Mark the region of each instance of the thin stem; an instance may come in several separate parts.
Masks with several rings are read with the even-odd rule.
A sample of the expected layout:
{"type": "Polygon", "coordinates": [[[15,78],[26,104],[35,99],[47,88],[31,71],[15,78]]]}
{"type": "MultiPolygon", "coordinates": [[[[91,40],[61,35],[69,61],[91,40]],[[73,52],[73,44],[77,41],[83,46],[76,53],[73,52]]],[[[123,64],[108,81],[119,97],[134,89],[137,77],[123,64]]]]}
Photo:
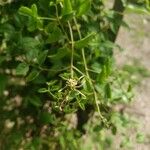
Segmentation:
{"type": "Polygon", "coordinates": [[[98,74],[99,74],[99,72],[88,68],[88,71],[91,72],[98,74]]]}
{"type": "Polygon", "coordinates": [[[76,18],[74,17],[73,19],[75,23],[76,28],[80,39],[82,38],[82,37],[79,26],[78,25],[76,18]]]}
{"type": "Polygon", "coordinates": [[[57,19],[48,17],[38,17],[38,19],[45,20],[57,21],[57,19]]]}
{"type": "MultiPolygon", "coordinates": [[[[102,115],[100,111],[98,100],[98,97],[93,84],[92,82],[92,78],[91,80],[88,70],[87,61],[86,63],[85,51],[83,47],[82,49],[82,55],[85,69],[86,75],[88,79],[90,85],[93,91],[94,97],[95,102],[97,110],[99,115],[102,120],[103,121],[104,121],[104,117],[102,115]]],[[[74,16],[74,20],[77,31],[80,39],[82,39],[82,36],[78,25],[77,22],[76,18],[74,16]]]]}
{"type": "Polygon", "coordinates": [[[73,78],[74,74],[73,69],[74,55],[74,40],[72,28],[70,23],[68,20],[69,32],[70,30],[71,44],[71,78],[73,78]]]}
{"type": "MultiPolygon", "coordinates": [[[[89,76],[87,64],[86,60],[85,55],[84,49],[82,47],[82,55],[84,63],[85,71],[88,78],[89,78],[89,76]]],[[[79,39],[82,39],[82,36],[76,19],[74,16],[73,20],[74,19],[75,24],[79,37],[79,39]]]]}
{"type": "Polygon", "coordinates": [[[80,71],[77,67],[73,66],[74,71],[75,70],[82,75],[84,75],[84,73],[80,71]]]}

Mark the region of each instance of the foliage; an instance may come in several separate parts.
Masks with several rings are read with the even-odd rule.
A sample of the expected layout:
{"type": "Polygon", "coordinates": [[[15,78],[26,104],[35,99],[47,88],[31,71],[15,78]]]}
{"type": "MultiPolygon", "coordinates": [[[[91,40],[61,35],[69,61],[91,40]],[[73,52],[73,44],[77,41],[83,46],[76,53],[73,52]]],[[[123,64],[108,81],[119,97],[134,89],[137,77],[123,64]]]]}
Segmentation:
{"type": "Polygon", "coordinates": [[[131,86],[126,79],[114,65],[113,50],[119,47],[110,38],[112,33],[117,36],[118,30],[117,26],[125,23],[117,17],[118,12],[106,8],[102,0],[50,0],[24,1],[26,0],[18,1],[12,1],[0,2],[0,95],[0,149],[8,150],[24,149],[32,150],[61,149],[67,150],[83,149],[82,144],[87,141],[83,137],[84,132],[91,134],[94,142],[98,143],[98,149],[104,149],[111,145],[110,139],[105,138],[105,130],[110,129],[114,135],[119,130],[119,126],[126,127],[129,119],[118,111],[114,109],[117,104],[122,103],[128,103],[132,97],[131,86]],[[88,120],[81,125],[82,120],[88,120]]]}

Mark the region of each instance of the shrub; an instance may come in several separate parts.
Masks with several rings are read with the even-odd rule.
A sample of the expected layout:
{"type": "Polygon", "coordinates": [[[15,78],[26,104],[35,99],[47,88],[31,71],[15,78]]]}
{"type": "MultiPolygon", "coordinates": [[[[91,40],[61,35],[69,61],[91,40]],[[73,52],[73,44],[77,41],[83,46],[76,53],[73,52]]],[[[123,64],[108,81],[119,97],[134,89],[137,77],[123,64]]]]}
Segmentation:
{"type": "Polygon", "coordinates": [[[84,134],[88,133],[97,139],[92,142],[98,143],[98,149],[104,149],[109,146],[111,142],[104,134],[106,129],[111,129],[113,134],[117,133],[118,126],[126,126],[128,123],[128,118],[119,112],[115,110],[115,106],[120,103],[128,103],[132,97],[131,90],[131,86],[126,79],[122,72],[115,68],[113,54],[113,49],[121,48],[115,42],[120,25],[127,25],[123,21],[123,13],[127,5],[128,9],[132,10],[134,6],[134,10],[148,13],[149,7],[148,1],[138,2],[135,6],[131,2],[129,6],[125,1],[116,0],[113,9],[108,9],[102,0],[41,0],[19,1],[15,0],[11,1],[0,2],[0,89],[0,116],[1,120],[0,125],[0,149],[9,150],[24,149],[31,150],[62,149],[67,150],[84,149],[84,134]],[[140,6],[143,4],[142,9],[140,6]]]}

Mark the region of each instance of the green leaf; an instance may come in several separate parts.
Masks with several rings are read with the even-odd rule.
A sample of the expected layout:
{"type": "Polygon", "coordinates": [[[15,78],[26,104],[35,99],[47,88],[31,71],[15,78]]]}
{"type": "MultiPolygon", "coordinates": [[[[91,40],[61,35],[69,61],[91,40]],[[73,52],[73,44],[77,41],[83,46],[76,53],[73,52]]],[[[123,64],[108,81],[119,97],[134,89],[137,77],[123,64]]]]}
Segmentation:
{"type": "Polygon", "coordinates": [[[47,56],[48,52],[48,50],[41,52],[40,53],[37,59],[40,66],[41,65],[44,63],[44,62],[47,56]]]}
{"type": "Polygon", "coordinates": [[[23,6],[19,9],[19,13],[22,15],[30,17],[37,17],[38,16],[38,12],[36,4],[33,4],[31,7],[31,9],[27,7],[23,6]]]}
{"type": "Polygon", "coordinates": [[[63,3],[63,13],[62,11],[63,16],[66,15],[71,14],[73,10],[72,9],[71,1],[69,0],[64,0],[63,3]]]}
{"type": "Polygon", "coordinates": [[[37,18],[29,18],[28,23],[28,31],[32,32],[33,31],[37,29],[41,29],[43,26],[43,21],[37,18]]]}
{"type": "Polygon", "coordinates": [[[28,76],[27,75],[26,81],[28,82],[32,81],[38,76],[40,72],[36,70],[32,70],[28,76]]]}
{"type": "Polygon", "coordinates": [[[68,57],[69,53],[69,49],[67,47],[63,47],[58,49],[56,54],[52,55],[50,55],[47,57],[51,59],[51,61],[56,62],[60,60],[66,56],[67,55],[68,57]]]}
{"type": "Polygon", "coordinates": [[[27,60],[32,62],[33,60],[34,59],[38,57],[39,50],[41,49],[41,44],[40,46],[41,43],[37,40],[33,38],[29,37],[25,37],[20,40],[20,44],[21,50],[22,48],[25,52],[25,53],[27,60]]]}
{"type": "Polygon", "coordinates": [[[126,11],[129,12],[135,13],[144,14],[150,15],[150,11],[145,8],[141,6],[141,7],[131,4],[129,4],[128,6],[127,4],[127,8],[126,11]]]}
{"type": "Polygon", "coordinates": [[[96,125],[93,129],[93,131],[98,133],[98,132],[102,130],[102,127],[100,125],[96,125]]]}
{"type": "Polygon", "coordinates": [[[99,73],[103,70],[101,68],[101,64],[95,61],[91,66],[93,72],[98,73],[99,73]]]}
{"type": "Polygon", "coordinates": [[[31,9],[27,7],[22,6],[19,10],[19,13],[22,15],[29,16],[33,16],[33,13],[31,9]]]}
{"type": "Polygon", "coordinates": [[[45,112],[42,112],[40,115],[40,121],[44,124],[52,123],[54,119],[53,120],[53,116],[49,113],[45,112]]]}
{"type": "Polygon", "coordinates": [[[108,82],[105,86],[105,97],[107,98],[111,98],[111,91],[110,84],[108,82]]]}
{"type": "Polygon", "coordinates": [[[36,17],[38,16],[38,12],[36,4],[33,4],[31,7],[32,13],[33,11],[33,16],[36,17]]]}
{"type": "Polygon", "coordinates": [[[52,80],[52,81],[45,83],[49,86],[51,86],[56,84],[57,82],[57,80],[52,80]]]}
{"type": "Polygon", "coordinates": [[[28,28],[29,31],[33,31],[37,29],[41,29],[43,25],[43,21],[38,18],[38,12],[36,4],[33,4],[31,7],[31,9],[27,7],[24,7],[24,6],[19,9],[19,13],[25,16],[28,16],[29,17],[27,21],[29,22],[27,22],[28,28]]]}
{"type": "Polygon", "coordinates": [[[41,88],[37,91],[40,93],[47,93],[49,91],[45,88],[41,88]]]}
{"type": "Polygon", "coordinates": [[[38,51],[39,50],[34,48],[31,50],[26,52],[26,58],[28,61],[29,62],[33,62],[37,63],[38,51]]]}
{"type": "Polygon", "coordinates": [[[24,76],[28,73],[29,69],[29,65],[25,63],[21,63],[17,66],[16,71],[16,75],[23,75],[24,76]]]}
{"type": "Polygon", "coordinates": [[[22,48],[23,49],[29,51],[33,49],[37,49],[40,48],[40,42],[34,38],[30,37],[22,37],[24,38],[20,39],[20,44],[22,48]]]}
{"type": "Polygon", "coordinates": [[[14,35],[15,29],[13,26],[13,25],[6,23],[2,23],[4,24],[0,24],[0,33],[13,33],[14,35]]]}
{"type": "Polygon", "coordinates": [[[91,5],[91,0],[82,0],[80,3],[76,13],[78,17],[79,16],[80,16],[84,14],[90,9],[91,5]]]}
{"type": "Polygon", "coordinates": [[[5,61],[7,57],[5,56],[0,56],[0,65],[5,61]]]}
{"type": "Polygon", "coordinates": [[[46,26],[45,30],[48,35],[48,39],[46,41],[47,43],[51,43],[56,42],[59,40],[63,39],[63,35],[61,30],[56,23],[50,23],[46,26]]]}
{"type": "Polygon", "coordinates": [[[99,78],[100,83],[101,83],[105,82],[105,80],[107,76],[106,66],[104,65],[100,74],[98,78],[99,78]]]}
{"type": "Polygon", "coordinates": [[[145,138],[144,134],[140,133],[137,133],[136,138],[137,143],[144,143],[145,139],[145,138]]]}
{"type": "Polygon", "coordinates": [[[79,105],[82,110],[85,110],[85,104],[81,103],[83,102],[78,102],[79,105]]]}
{"type": "Polygon", "coordinates": [[[42,103],[39,97],[35,96],[30,98],[29,97],[29,102],[36,107],[38,107],[42,106],[42,103]]]}
{"type": "Polygon", "coordinates": [[[130,147],[131,149],[132,144],[130,138],[128,137],[124,137],[124,138],[121,143],[120,146],[122,148],[129,148],[130,147]]]}
{"type": "Polygon", "coordinates": [[[58,41],[63,38],[63,35],[60,28],[56,26],[57,27],[53,28],[53,30],[50,34],[49,32],[48,40],[47,38],[46,43],[53,43],[58,41]]]}
{"type": "Polygon", "coordinates": [[[83,48],[88,46],[89,42],[93,39],[96,34],[97,33],[92,33],[88,35],[84,38],[80,40],[75,42],[75,47],[78,48],[83,48]]]}

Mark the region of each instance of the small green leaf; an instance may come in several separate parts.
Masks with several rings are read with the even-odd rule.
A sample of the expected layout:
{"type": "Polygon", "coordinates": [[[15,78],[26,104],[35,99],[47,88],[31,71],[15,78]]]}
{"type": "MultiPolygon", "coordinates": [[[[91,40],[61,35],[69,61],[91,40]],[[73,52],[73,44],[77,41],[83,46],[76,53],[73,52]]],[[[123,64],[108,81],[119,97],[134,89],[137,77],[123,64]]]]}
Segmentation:
{"type": "Polygon", "coordinates": [[[143,143],[145,141],[145,137],[144,134],[140,133],[137,133],[136,137],[136,141],[139,143],[143,143]]]}
{"type": "Polygon", "coordinates": [[[63,38],[63,35],[60,28],[56,26],[50,34],[49,32],[48,40],[47,38],[46,43],[53,43],[58,41],[63,38]]]}
{"type": "Polygon", "coordinates": [[[76,12],[77,16],[80,16],[84,14],[90,9],[91,5],[91,1],[89,0],[82,0],[80,4],[79,5],[78,9],[77,10],[77,14],[76,12]]]}
{"type": "Polygon", "coordinates": [[[22,48],[23,49],[28,51],[32,51],[31,50],[36,48],[37,50],[40,46],[40,41],[36,40],[35,38],[29,37],[22,37],[24,38],[20,39],[20,44],[22,48]]]}
{"type": "Polygon", "coordinates": [[[42,106],[42,102],[41,102],[40,98],[39,98],[36,96],[32,97],[29,99],[29,101],[30,103],[36,107],[38,107],[42,106]]]}
{"type": "Polygon", "coordinates": [[[69,49],[67,47],[63,47],[58,49],[56,54],[52,55],[50,55],[47,57],[51,59],[51,61],[56,62],[60,60],[66,56],[67,55],[69,55],[69,49]]]}
{"type": "Polygon", "coordinates": [[[49,86],[51,86],[56,84],[57,82],[57,80],[52,80],[52,81],[45,83],[49,86]]]}
{"type": "Polygon", "coordinates": [[[40,41],[37,40],[33,38],[29,37],[25,37],[21,39],[20,42],[20,46],[25,52],[26,57],[29,62],[31,61],[32,63],[33,59],[37,58],[39,52],[40,46],[41,48],[40,43],[41,45],[40,41]]]}
{"type": "Polygon", "coordinates": [[[132,92],[132,85],[130,83],[128,86],[127,92],[132,92]]]}
{"type": "Polygon", "coordinates": [[[93,131],[98,133],[98,132],[102,130],[102,127],[100,125],[96,125],[93,129],[93,131]]]}
{"type": "Polygon", "coordinates": [[[63,16],[66,15],[71,14],[73,10],[72,9],[71,1],[69,0],[64,0],[63,5],[63,13],[62,11],[63,16]]]}
{"type": "Polygon", "coordinates": [[[53,116],[49,113],[46,112],[42,112],[40,115],[40,121],[44,124],[52,123],[53,121],[53,116]]]}
{"type": "Polygon", "coordinates": [[[0,24],[0,33],[14,33],[15,31],[15,29],[13,25],[6,23],[2,23],[4,24],[0,24]]]}
{"type": "Polygon", "coordinates": [[[43,64],[47,56],[48,52],[48,50],[41,52],[40,53],[37,59],[39,64],[39,65],[43,64]]]}
{"type": "Polygon", "coordinates": [[[26,81],[28,82],[32,81],[38,76],[40,72],[36,70],[32,70],[28,76],[27,75],[26,81]]]}
{"type": "Polygon", "coordinates": [[[92,33],[88,35],[84,38],[80,40],[75,42],[75,46],[76,48],[80,48],[87,47],[89,43],[94,37],[96,34],[97,33],[92,33]]]}
{"type": "Polygon", "coordinates": [[[150,15],[150,11],[145,8],[141,6],[141,7],[136,5],[130,4],[128,4],[127,7],[126,11],[129,12],[135,13],[144,14],[150,15]]]}
{"type": "Polygon", "coordinates": [[[33,16],[36,17],[38,16],[38,12],[36,4],[33,4],[31,7],[32,13],[33,11],[33,16]]]}
{"type": "Polygon", "coordinates": [[[43,21],[37,18],[29,18],[28,23],[28,31],[32,32],[33,31],[37,29],[41,29],[43,26],[43,21]]]}
{"type": "Polygon", "coordinates": [[[24,76],[28,73],[29,69],[29,65],[25,63],[21,63],[17,66],[16,71],[16,75],[23,75],[24,76]]]}
{"type": "Polygon", "coordinates": [[[42,88],[37,91],[40,93],[47,93],[49,91],[45,88],[42,88]]]}
{"type": "Polygon", "coordinates": [[[124,137],[124,138],[121,143],[120,146],[122,148],[127,148],[128,146],[128,148],[132,146],[132,145],[131,141],[129,137],[124,137]]]}
{"type": "Polygon", "coordinates": [[[78,102],[79,105],[82,110],[85,110],[85,106],[82,102],[78,102]]]}
{"type": "Polygon", "coordinates": [[[24,6],[19,9],[19,13],[25,16],[28,16],[27,24],[28,28],[29,31],[33,31],[37,29],[41,29],[43,25],[43,21],[38,18],[38,10],[36,4],[33,4],[31,7],[31,9],[27,7],[24,7],[24,6]]]}
{"type": "Polygon", "coordinates": [[[106,82],[105,81],[105,80],[107,76],[106,66],[104,66],[103,65],[102,70],[98,78],[99,78],[100,83],[106,82]]]}
{"type": "Polygon", "coordinates": [[[31,7],[31,9],[27,7],[23,6],[19,9],[19,13],[22,15],[32,17],[37,17],[38,15],[37,7],[36,4],[33,4],[31,7]]]}
{"type": "Polygon", "coordinates": [[[111,98],[111,91],[110,84],[108,82],[105,87],[105,97],[107,98],[111,98]]]}
{"type": "Polygon", "coordinates": [[[33,16],[33,13],[31,9],[27,7],[22,6],[19,10],[19,13],[22,15],[29,16],[33,16]]]}
{"type": "Polygon", "coordinates": [[[113,135],[116,135],[117,131],[117,127],[115,126],[113,126],[111,130],[113,135]]]}

